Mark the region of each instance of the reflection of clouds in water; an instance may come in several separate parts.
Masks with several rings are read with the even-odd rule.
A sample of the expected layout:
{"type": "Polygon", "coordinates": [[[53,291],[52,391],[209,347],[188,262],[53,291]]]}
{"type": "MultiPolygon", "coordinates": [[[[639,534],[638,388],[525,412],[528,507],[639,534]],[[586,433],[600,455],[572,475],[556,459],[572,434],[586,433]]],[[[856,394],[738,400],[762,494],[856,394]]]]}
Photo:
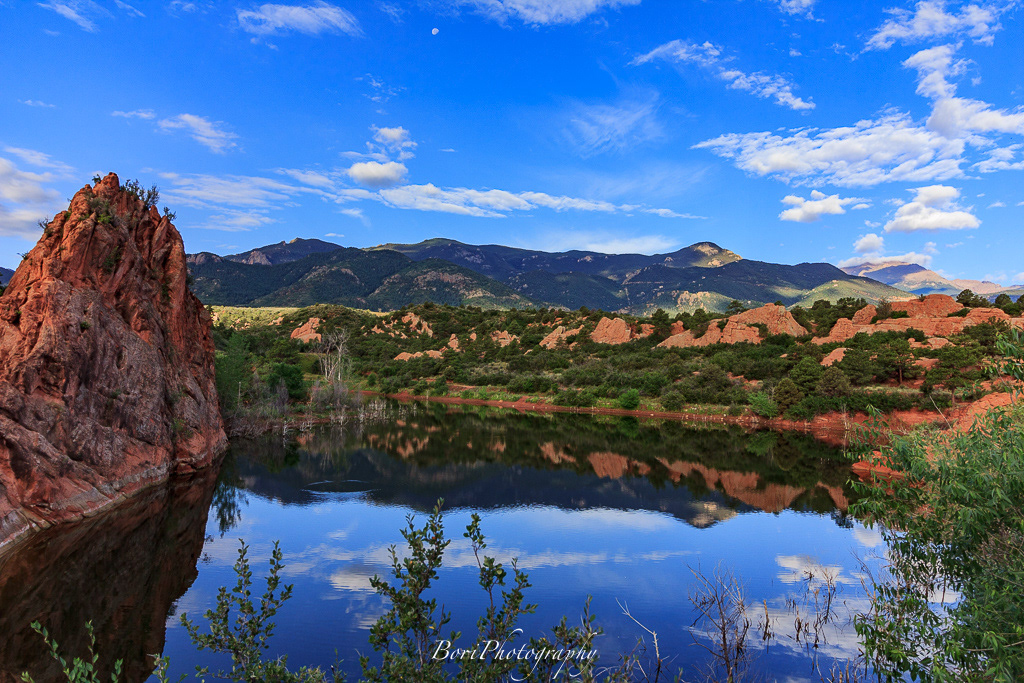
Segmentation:
{"type": "Polygon", "coordinates": [[[353,563],[344,566],[329,575],[329,582],[336,591],[360,591],[375,592],[369,583],[372,576],[381,574],[378,568],[364,563],[353,563]]]}
{"type": "Polygon", "coordinates": [[[536,505],[514,510],[515,518],[520,526],[535,526],[544,529],[546,533],[565,531],[596,534],[609,532],[610,528],[637,533],[652,533],[671,532],[677,529],[678,520],[666,513],[643,510],[623,510],[607,508],[590,508],[574,510],[551,506],[536,505]]]}
{"type": "Polygon", "coordinates": [[[838,584],[860,585],[860,578],[843,576],[843,567],[836,565],[823,565],[817,558],[806,555],[776,556],[776,562],[784,571],[778,574],[779,580],[786,584],[792,584],[803,581],[809,580],[814,583],[824,583],[827,578],[838,584]]]}
{"type": "Polygon", "coordinates": [[[869,548],[874,548],[882,544],[884,540],[882,536],[877,530],[864,527],[858,525],[853,531],[854,538],[862,545],[869,548]]]}

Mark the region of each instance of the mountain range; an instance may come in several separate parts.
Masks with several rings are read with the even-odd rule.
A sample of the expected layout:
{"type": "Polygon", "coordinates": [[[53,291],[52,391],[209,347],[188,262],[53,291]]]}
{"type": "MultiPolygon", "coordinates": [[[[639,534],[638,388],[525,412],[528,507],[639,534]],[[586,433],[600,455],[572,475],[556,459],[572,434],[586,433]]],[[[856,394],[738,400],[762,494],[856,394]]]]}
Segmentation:
{"type": "Polygon", "coordinates": [[[6,285],[14,274],[15,271],[0,267],[0,286],[6,286],[6,285]]]}
{"type": "Polygon", "coordinates": [[[571,309],[582,307],[642,314],[661,308],[667,311],[722,310],[734,299],[751,306],[780,301],[788,306],[850,296],[873,300],[907,297],[905,292],[875,280],[846,272],[824,262],[787,265],[748,260],[711,242],[700,242],[664,255],[610,254],[588,251],[548,252],[495,245],[471,245],[448,239],[433,239],[415,244],[386,244],[365,249],[348,248],[320,240],[296,239],[226,256],[203,253],[188,256],[194,291],[207,304],[252,306],[301,306],[317,303],[335,303],[384,311],[423,301],[491,307],[552,306],[571,309]]]}
{"type": "Polygon", "coordinates": [[[954,297],[965,289],[970,289],[975,293],[991,299],[1004,291],[1009,293],[1022,287],[1005,287],[991,281],[963,279],[949,279],[934,271],[925,268],[917,264],[901,262],[879,264],[863,263],[842,268],[847,274],[867,277],[911,293],[920,295],[935,294],[946,294],[954,297]]]}

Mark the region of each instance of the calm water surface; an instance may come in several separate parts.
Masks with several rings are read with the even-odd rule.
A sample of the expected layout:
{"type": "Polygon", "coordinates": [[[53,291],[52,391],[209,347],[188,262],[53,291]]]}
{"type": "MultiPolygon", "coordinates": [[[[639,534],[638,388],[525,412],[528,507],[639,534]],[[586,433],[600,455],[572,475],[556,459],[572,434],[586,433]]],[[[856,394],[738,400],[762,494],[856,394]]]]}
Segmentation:
{"type": "Polygon", "coordinates": [[[102,653],[125,659],[132,681],[145,680],[146,654],[164,651],[176,673],[226,665],[218,656],[195,652],[178,620],[183,611],[195,619],[214,604],[218,586],[235,584],[233,567],[241,539],[247,543],[256,578],[263,576],[274,540],[279,540],[294,596],[280,612],[270,654],[288,653],[290,665],[330,665],[338,655],[353,681],[358,676],[358,654],[369,654],[368,629],[387,607],[368,585],[370,576],[389,574],[389,546],[403,541],[399,532],[411,513],[421,524],[438,498],[445,498],[445,531],[452,540],[434,594],[455,616],[451,626],[469,634],[485,604],[473,554],[462,534],[473,512],[480,513],[490,552],[504,562],[515,556],[533,583],[526,596],[541,607],[521,622],[527,636],[541,636],[564,615],[577,619],[588,596],[604,634],[595,645],[608,665],[645,634],[621,612],[620,602],[659,636],[662,654],[691,681],[708,658],[693,624],[694,569],[708,574],[725,567],[741,580],[756,620],[767,608],[777,636],[766,649],[752,631],[753,669],[765,680],[821,680],[813,668],[858,655],[853,627],[826,628],[816,649],[794,639],[795,606],[806,620],[819,582],[806,577],[828,571],[839,589],[834,606],[840,624],[865,604],[860,565],[882,551],[879,536],[847,516],[849,469],[838,450],[805,436],[717,427],[698,429],[675,423],[639,423],[632,419],[563,415],[528,415],[427,404],[380,404],[374,421],[234,443],[219,471],[173,482],[113,513],[39,537],[0,562],[0,681],[13,680],[28,667],[40,682],[55,674],[28,622],[41,619],[72,652],[84,645],[81,624],[92,618],[102,653]]]}

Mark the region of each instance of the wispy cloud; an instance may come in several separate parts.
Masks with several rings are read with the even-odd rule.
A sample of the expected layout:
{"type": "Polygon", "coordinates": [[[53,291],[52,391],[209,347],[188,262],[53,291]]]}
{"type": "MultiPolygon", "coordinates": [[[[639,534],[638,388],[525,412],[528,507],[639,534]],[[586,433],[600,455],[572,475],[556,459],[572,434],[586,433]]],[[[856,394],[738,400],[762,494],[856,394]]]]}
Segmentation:
{"type": "Polygon", "coordinates": [[[34,100],[30,99],[26,100],[20,100],[19,98],[18,102],[27,106],[43,108],[56,108],[56,105],[47,103],[39,100],[34,100]]]}
{"type": "Polygon", "coordinates": [[[184,130],[195,140],[215,153],[222,154],[238,146],[234,140],[239,137],[234,133],[224,129],[225,123],[212,121],[204,117],[185,113],[169,118],[163,119],[158,122],[159,128],[163,130],[184,130]]]}
{"type": "Polygon", "coordinates": [[[813,10],[817,0],[777,0],[780,10],[788,14],[803,17],[809,19],[813,19],[813,10]]]}
{"type": "Polygon", "coordinates": [[[560,231],[547,235],[531,247],[547,251],[560,252],[575,250],[590,251],[613,254],[636,253],[649,254],[662,253],[679,248],[679,241],[662,235],[623,236],[609,231],[577,231],[560,231]]]}
{"type": "Polygon", "coordinates": [[[897,42],[914,43],[930,40],[955,38],[965,36],[980,44],[991,44],[994,40],[994,34],[1002,28],[998,21],[1000,16],[1018,4],[1015,0],[1000,2],[977,2],[963,3],[951,11],[946,10],[950,3],[945,0],[924,0],[917,3],[914,10],[894,8],[886,11],[892,16],[872,33],[865,46],[865,50],[886,50],[897,42]]]}
{"type": "Polygon", "coordinates": [[[361,35],[360,23],[349,11],[321,0],[321,1],[306,5],[263,4],[254,10],[236,9],[237,19],[242,30],[259,37],[295,32],[308,35],[319,35],[325,33],[340,33],[356,36],[361,35]]]}
{"type": "Polygon", "coordinates": [[[469,7],[483,15],[500,22],[516,19],[524,23],[536,25],[577,23],[590,16],[608,9],[613,9],[640,4],[641,0],[455,0],[456,4],[469,7]]]}
{"type": "Polygon", "coordinates": [[[92,17],[102,14],[109,16],[109,12],[91,0],[53,0],[49,2],[39,2],[39,6],[53,11],[76,24],[82,29],[88,32],[95,32],[99,29],[92,17]]]}
{"type": "Polygon", "coordinates": [[[784,76],[762,72],[748,73],[728,66],[733,58],[724,54],[723,48],[708,41],[700,44],[685,40],[674,40],[655,48],[649,52],[634,59],[631,63],[635,66],[657,60],[661,60],[676,64],[693,64],[709,71],[726,83],[728,88],[749,92],[759,98],[772,99],[779,105],[798,111],[814,109],[816,105],[811,101],[801,99],[793,94],[794,85],[784,76]]]}
{"type": "Polygon", "coordinates": [[[583,156],[589,156],[600,152],[630,150],[641,144],[662,137],[663,130],[656,117],[660,101],[656,92],[646,97],[631,99],[623,99],[614,104],[578,104],[572,107],[563,128],[567,138],[583,156]]]}
{"type": "Polygon", "coordinates": [[[145,18],[145,14],[133,6],[121,0],[114,0],[116,6],[130,16],[141,18],[145,18]]]}
{"type": "Polygon", "coordinates": [[[146,120],[153,120],[156,116],[154,111],[150,109],[138,109],[140,110],[126,111],[114,111],[110,114],[115,117],[128,118],[126,119],[136,118],[146,120]]]}

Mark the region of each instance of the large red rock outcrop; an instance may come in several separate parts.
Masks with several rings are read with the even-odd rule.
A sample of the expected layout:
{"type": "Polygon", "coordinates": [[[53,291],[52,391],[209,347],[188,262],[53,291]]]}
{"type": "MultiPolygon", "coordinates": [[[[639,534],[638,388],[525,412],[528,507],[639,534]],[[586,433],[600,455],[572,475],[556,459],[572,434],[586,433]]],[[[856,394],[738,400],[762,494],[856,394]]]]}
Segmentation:
{"type": "Polygon", "coordinates": [[[560,325],[545,337],[539,344],[543,347],[549,349],[557,348],[560,343],[565,342],[569,339],[579,334],[584,329],[582,325],[575,329],[568,330],[563,326],[560,325]]]}
{"type": "Polygon", "coordinates": [[[918,299],[891,303],[893,311],[905,311],[909,317],[889,318],[870,323],[877,314],[876,306],[869,305],[859,310],[852,319],[840,318],[827,336],[816,338],[815,343],[845,342],[861,331],[867,334],[892,331],[902,333],[912,328],[923,331],[929,338],[926,344],[931,348],[939,348],[949,342],[943,338],[962,333],[966,328],[985,322],[1002,322],[1018,328],[1024,328],[1024,319],[1011,317],[1001,310],[994,308],[975,308],[970,310],[966,316],[950,316],[950,314],[962,310],[962,306],[948,295],[934,294],[918,299]]]}
{"type": "Polygon", "coordinates": [[[181,236],[166,217],[120,186],[117,176],[111,173],[94,187],[86,186],[75,194],[68,209],[51,220],[35,248],[25,257],[0,300],[0,546],[28,531],[95,511],[175,472],[208,465],[226,442],[217,399],[209,314],[188,288],[186,262],[181,236]]]}
{"type": "Polygon", "coordinates": [[[615,345],[626,343],[630,341],[632,337],[631,330],[626,321],[620,318],[610,319],[603,316],[590,336],[591,336],[592,342],[615,345]]]}
{"type": "Polygon", "coordinates": [[[792,315],[781,305],[769,304],[729,317],[724,326],[720,326],[720,321],[712,321],[706,332],[700,338],[696,337],[688,330],[670,337],[658,345],[665,348],[697,346],[701,347],[719,343],[730,344],[745,342],[759,345],[761,341],[761,325],[765,328],[768,335],[785,334],[796,336],[807,335],[807,330],[798,323],[792,315]]]}
{"type": "Polygon", "coordinates": [[[316,331],[322,322],[320,318],[311,317],[301,326],[293,330],[290,336],[291,339],[297,339],[305,343],[309,343],[314,341],[318,342],[322,340],[322,335],[316,331]]]}

